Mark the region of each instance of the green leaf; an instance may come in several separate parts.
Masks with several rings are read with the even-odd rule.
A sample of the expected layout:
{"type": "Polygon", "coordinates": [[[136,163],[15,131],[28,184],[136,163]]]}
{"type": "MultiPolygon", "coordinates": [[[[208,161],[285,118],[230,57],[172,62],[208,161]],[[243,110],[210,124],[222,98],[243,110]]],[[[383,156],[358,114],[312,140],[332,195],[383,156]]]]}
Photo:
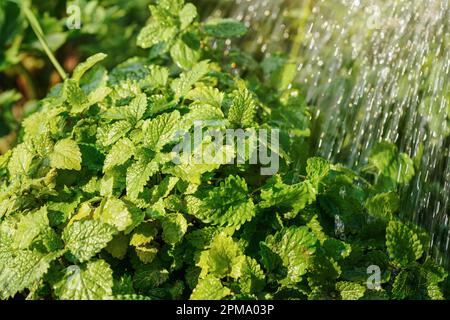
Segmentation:
{"type": "Polygon", "coordinates": [[[116,235],[108,244],[105,250],[109,253],[115,258],[120,260],[124,259],[127,253],[129,244],[129,238],[126,234],[121,233],[117,235],[116,235]]]}
{"type": "Polygon", "coordinates": [[[249,294],[261,292],[265,286],[265,276],[263,271],[258,263],[254,258],[247,257],[241,271],[240,284],[241,291],[249,294]]]}
{"type": "Polygon", "coordinates": [[[194,184],[201,184],[201,178],[202,174],[216,170],[220,165],[214,164],[200,164],[188,163],[184,163],[170,168],[164,169],[164,173],[173,175],[187,182],[194,184]]]}
{"type": "Polygon", "coordinates": [[[107,87],[99,87],[90,92],[87,97],[86,109],[91,106],[95,104],[99,103],[106,99],[106,98],[112,91],[112,89],[107,87]]]}
{"type": "Polygon", "coordinates": [[[183,5],[185,1],[183,0],[159,0],[158,5],[160,9],[164,9],[171,13],[175,14],[179,14],[183,7],[183,5]]]}
{"type": "Polygon", "coordinates": [[[103,168],[103,172],[105,172],[116,166],[122,165],[126,162],[133,156],[135,149],[133,142],[127,138],[123,138],[113,145],[110,152],[107,155],[104,164],[103,168]]]}
{"type": "Polygon", "coordinates": [[[209,21],[204,25],[204,29],[207,34],[214,37],[219,38],[235,38],[244,36],[248,31],[247,27],[242,23],[235,20],[229,19],[214,19],[209,21]]]}
{"type": "Polygon", "coordinates": [[[200,256],[199,261],[197,264],[202,270],[200,275],[201,279],[205,277],[209,274],[219,279],[229,276],[236,279],[240,277],[245,260],[245,257],[242,252],[237,243],[235,243],[231,237],[223,233],[221,233],[214,238],[211,243],[208,250],[203,251],[200,256]]]}
{"type": "Polygon", "coordinates": [[[153,240],[154,240],[158,233],[158,230],[155,224],[146,222],[139,225],[133,232],[130,241],[130,245],[137,247],[143,246],[148,244],[153,240]]]}
{"type": "Polygon", "coordinates": [[[105,59],[107,55],[103,53],[98,53],[88,58],[85,62],[78,64],[78,65],[75,69],[72,76],[72,79],[76,81],[80,81],[83,75],[96,64],[101,61],[105,59]]]}
{"type": "Polygon", "coordinates": [[[51,224],[54,225],[58,225],[63,223],[74,213],[76,209],[79,205],[81,200],[81,196],[74,197],[76,198],[64,199],[67,201],[51,201],[47,202],[47,207],[49,212],[48,216],[51,224]]]}
{"type": "Polygon", "coordinates": [[[145,265],[139,268],[136,273],[133,279],[133,284],[136,289],[148,290],[159,286],[164,283],[169,279],[169,274],[168,270],[163,268],[157,263],[153,263],[151,264],[145,265]]]}
{"type": "Polygon", "coordinates": [[[142,94],[139,94],[134,98],[126,109],[127,111],[128,119],[131,123],[135,124],[140,120],[142,119],[147,109],[147,97],[144,93],[140,93],[142,94]]]}
{"type": "Polygon", "coordinates": [[[131,124],[127,121],[118,121],[110,125],[98,127],[97,138],[99,144],[106,147],[115,143],[127,134],[132,128],[131,124]]]}
{"type": "Polygon", "coordinates": [[[64,272],[64,277],[58,282],[54,286],[55,293],[58,298],[62,300],[97,300],[110,299],[112,295],[113,279],[112,271],[107,263],[102,260],[98,260],[81,265],[72,265],[66,268],[64,272]]]}
{"type": "Polygon", "coordinates": [[[220,233],[220,232],[219,228],[213,227],[203,227],[205,228],[197,229],[192,231],[186,235],[186,240],[190,243],[188,244],[196,249],[203,250],[211,243],[212,239],[214,239],[216,235],[220,233]]]}
{"type": "Polygon", "coordinates": [[[184,115],[182,125],[184,129],[188,130],[197,123],[204,121],[205,122],[209,121],[210,122],[214,122],[221,123],[224,119],[224,115],[222,111],[218,108],[208,105],[194,104],[190,106],[188,114],[184,115]]]}
{"type": "Polygon", "coordinates": [[[97,66],[90,70],[86,73],[79,82],[80,86],[84,92],[92,92],[98,89],[104,88],[105,90],[108,83],[108,72],[104,66],[97,66]]]}
{"type": "Polygon", "coordinates": [[[44,206],[39,210],[35,212],[23,215],[17,225],[17,229],[15,233],[13,238],[14,243],[14,247],[18,249],[24,249],[28,248],[33,241],[38,235],[49,227],[49,221],[47,215],[47,208],[44,206]]]}
{"type": "Polygon", "coordinates": [[[178,214],[172,214],[165,216],[162,221],[163,235],[163,239],[166,243],[171,244],[175,244],[181,241],[188,228],[188,225],[186,220],[182,214],[176,213],[178,214]]]}
{"type": "MultiPolygon", "coordinates": [[[[261,250],[262,258],[263,263],[267,269],[272,270],[278,266],[270,261],[275,260],[274,254],[281,259],[282,265],[286,270],[284,272],[286,276],[284,281],[288,283],[296,283],[300,281],[303,275],[307,274],[308,269],[312,264],[312,259],[315,252],[316,252],[318,240],[314,234],[310,232],[308,228],[303,226],[304,227],[293,227],[285,228],[273,235],[268,236],[263,244],[269,251],[265,250],[261,250]]],[[[275,270],[278,272],[281,270],[275,270]]]]}
{"type": "Polygon", "coordinates": [[[217,279],[210,275],[209,277],[199,280],[197,285],[193,291],[190,297],[191,300],[220,300],[226,297],[231,294],[231,290],[228,288],[223,286],[220,280],[217,279]]]}
{"type": "Polygon", "coordinates": [[[40,253],[36,251],[24,250],[13,250],[5,248],[5,242],[0,247],[0,299],[6,299],[12,297],[17,293],[27,288],[30,288],[36,284],[47,272],[50,266],[50,262],[62,254],[60,252],[56,252],[46,255],[40,253]]]}
{"type": "Polygon", "coordinates": [[[399,300],[403,299],[416,300],[427,300],[431,299],[436,300],[440,300],[444,299],[444,294],[442,288],[443,287],[442,283],[448,276],[447,272],[445,272],[443,267],[439,266],[428,257],[427,260],[421,265],[417,263],[412,263],[407,269],[403,269],[396,277],[392,287],[392,298],[399,300]]]}
{"type": "Polygon", "coordinates": [[[164,154],[157,154],[151,161],[148,157],[143,157],[139,159],[128,168],[126,175],[126,183],[127,195],[132,199],[137,199],[139,195],[143,190],[151,176],[158,172],[161,165],[171,160],[171,156],[164,154]]]}
{"type": "Polygon", "coordinates": [[[128,208],[124,202],[118,199],[114,198],[109,198],[98,207],[94,214],[94,217],[104,223],[115,227],[119,231],[123,231],[127,229],[133,222],[132,216],[128,208]]]}
{"type": "Polygon", "coordinates": [[[105,159],[105,158],[104,154],[100,151],[96,145],[92,144],[84,144],[84,143],[79,145],[81,153],[82,153],[82,162],[84,167],[95,172],[101,171],[102,170],[105,159]]]}
{"type": "Polygon", "coordinates": [[[179,179],[175,177],[166,177],[161,183],[153,187],[150,192],[151,196],[150,201],[151,204],[155,203],[159,200],[167,197],[173,189],[177,183],[178,183],[179,179]]]}
{"type": "MultiPolygon", "coordinates": [[[[202,175],[207,172],[211,172],[217,169],[221,166],[231,162],[235,158],[233,147],[226,145],[218,145],[207,138],[203,142],[196,145],[194,145],[194,149],[191,153],[187,152],[184,152],[180,155],[174,154],[172,162],[177,165],[167,167],[163,169],[163,173],[170,174],[190,183],[195,184],[200,184],[202,175]]],[[[189,120],[185,118],[185,122],[182,126],[188,127],[189,120]]]]}
{"type": "Polygon", "coordinates": [[[150,5],[150,9],[152,16],[148,24],[142,29],[138,35],[137,42],[138,46],[145,48],[149,48],[155,45],[171,42],[175,37],[179,31],[178,23],[179,25],[178,16],[177,16],[182,9],[182,1],[166,0],[158,1],[158,6],[150,5]]]}
{"type": "Polygon", "coordinates": [[[142,161],[137,161],[128,168],[126,177],[126,181],[127,195],[132,199],[137,199],[139,195],[143,190],[151,176],[157,172],[159,168],[158,164],[154,162],[147,163],[142,161]]]}
{"type": "Polygon", "coordinates": [[[118,194],[121,194],[124,189],[126,185],[126,181],[125,177],[126,171],[123,167],[114,167],[106,172],[102,178],[100,182],[100,195],[105,196],[110,196],[118,194]]]}
{"type": "Polygon", "coordinates": [[[423,254],[423,245],[420,240],[419,236],[411,226],[400,221],[390,221],[386,231],[386,244],[389,255],[393,262],[398,266],[405,267],[409,264],[419,259],[423,254]]]}
{"type": "Polygon", "coordinates": [[[186,98],[193,101],[197,104],[206,104],[216,108],[220,110],[224,99],[224,93],[221,92],[216,88],[205,86],[198,86],[187,93],[186,98]]]}
{"type": "Polygon", "coordinates": [[[6,169],[9,161],[12,155],[12,150],[8,150],[5,154],[1,155],[0,156],[0,176],[1,174],[1,170],[2,170],[6,169]]]}
{"type": "Polygon", "coordinates": [[[179,130],[180,114],[177,110],[170,113],[167,113],[160,115],[153,119],[145,121],[143,125],[143,129],[145,140],[145,145],[149,148],[157,152],[161,150],[165,145],[173,141],[176,133],[179,130]]]}
{"type": "Polygon", "coordinates": [[[50,155],[50,162],[51,166],[58,169],[77,170],[77,171],[81,170],[81,164],[82,160],[80,148],[78,146],[76,142],[70,139],[64,139],[57,142],[54,147],[53,151],[50,155]]]}
{"type": "Polygon", "coordinates": [[[167,85],[169,78],[169,71],[167,68],[156,65],[152,65],[150,68],[150,74],[147,81],[151,87],[164,87],[167,85]]]}
{"type": "Polygon", "coordinates": [[[327,238],[327,239],[323,241],[322,246],[326,254],[326,256],[331,258],[335,260],[336,261],[340,261],[346,258],[350,255],[351,251],[351,246],[348,244],[344,242],[337,239],[331,238],[327,238]]]}
{"type": "Polygon", "coordinates": [[[229,176],[216,187],[209,191],[207,196],[201,199],[190,196],[186,197],[188,204],[188,212],[196,217],[205,223],[221,226],[230,226],[238,228],[246,222],[251,220],[255,214],[254,204],[251,198],[248,197],[248,190],[247,185],[244,179],[238,176],[229,176]]]}
{"type": "Polygon", "coordinates": [[[180,21],[181,25],[181,29],[185,29],[186,28],[192,23],[197,16],[198,15],[196,6],[191,3],[187,3],[182,9],[179,14],[180,21]]]}
{"type": "Polygon", "coordinates": [[[141,30],[138,36],[137,41],[137,45],[142,48],[146,49],[151,47],[161,42],[167,42],[173,39],[177,32],[177,28],[173,27],[163,28],[159,23],[155,22],[151,22],[141,30]]]}
{"type": "Polygon", "coordinates": [[[256,103],[252,95],[245,86],[244,84],[240,84],[239,89],[234,91],[232,95],[232,102],[231,107],[228,113],[228,119],[232,125],[236,126],[240,126],[242,128],[251,126],[253,124],[255,111],[256,111],[256,103]]]}
{"type": "Polygon", "coordinates": [[[88,98],[82,90],[79,85],[77,81],[69,79],[64,82],[63,89],[63,95],[66,99],[66,101],[70,109],[70,112],[74,114],[78,114],[83,112],[89,107],[88,102],[88,98]]]}
{"type": "Polygon", "coordinates": [[[136,247],[135,250],[136,254],[141,262],[145,264],[149,264],[153,262],[155,259],[158,253],[159,249],[159,245],[155,243],[151,243],[153,244],[142,246],[136,247]]]}
{"type": "Polygon", "coordinates": [[[411,180],[415,173],[414,164],[412,159],[404,153],[400,153],[395,145],[386,142],[382,142],[375,146],[372,150],[371,155],[369,158],[369,163],[376,167],[379,173],[383,176],[390,179],[395,182],[401,184],[407,184],[411,180]]]}
{"type": "Polygon", "coordinates": [[[300,183],[292,185],[287,185],[282,182],[280,176],[275,176],[265,185],[261,192],[261,197],[262,201],[258,204],[262,208],[269,208],[274,207],[292,209],[295,216],[299,210],[304,209],[307,205],[312,203],[316,198],[316,191],[308,180],[300,183]]]}
{"type": "Polygon", "coordinates": [[[183,72],[180,77],[174,80],[171,85],[172,90],[173,90],[178,98],[180,98],[184,96],[191,90],[192,86],[202,79],[209,71],[210,68],[209,61],[201,61],[194,66],[190,71],[183,72]]]}
{"type": "Polygon", "coordinates": [[[62,238],[66,247],[81,263],[90,259],[107,245],[109,241],[111,241],[114,233],[116,232],[113,227],[98,221],[92,220],[84,220],[80,221],[77,221],[65,228],[62,235],[62,238]]]}
{"type": "Polygon", "coordinates": [[[311,158],[307,160],[307,166],[306,170],[308,175],[308,177],[313,184],[317,186],[319,182],[327,176],[330,170],[330,166],[329,162],[324,159],[316,157],[315,158],[311,158]]]}
{"type": "Polygon", "coordinates": [[[361,299],[364,295],[366,291],[366,287],[360,284],[351,282],[338,282],[336,285],[336,289],[340,292],[342,300],[357,300],[361,299]]]}
{"type": "Polygon", "coordinates": [[[413,283],[413,281],[418,281],[415,279],[413,280],[408,271],[404,270],[397,275],[393,284],[392,292],[393,298],[398,300],[407,299],[411,297],[416,297],[416,289],[413,283]]]}
{"type": "Polygon", "coordinates": [[[62,107],[54,107],[50,109],[46,108],[38,112],[32,114],[25,119],[22,124],[24,128],[25,134],[24,138],[30,142],[35,141],[40,139],[44,136],[50,133],[59,133],[60,127],[62,120],[60,116],[61,112],[67,111],[62,107]]]}
{"type": "Polygon", "coordinates": [[[23,143],[14,148],[10,159],[8,165],[8,170],[11,177],[20,176],[24,176],[28,174],[31,167],[32,162],[35,155],[31,150],[30,146],[25,143],[23,143]]]}
{"type": "Polygon", "coordinates": [[[149,300],[153,300],[153,298],[145,296],[134,294],[117,294],[119,295],[114,295],[113,300],[124,301],[140,301],[149,300]]]}
{"type": "Polygon", "coordinates": [[[400,199],[398,195],[392,191],[388,193],[383,193],[377,194],[370,198],[366,200],[364,205],[370,215],[384,221],[389,221],[393,216],[393,214],[397,212],[400,208],[400,199]]]}
{"type": "Polygon", "coordinates": [[[170,54],[174,62],[181,68],[187,70],[193,68],[200,58],[201,56],[201,51],[190,48],[185,42],[180,39],[171,47],[170,54]]]}

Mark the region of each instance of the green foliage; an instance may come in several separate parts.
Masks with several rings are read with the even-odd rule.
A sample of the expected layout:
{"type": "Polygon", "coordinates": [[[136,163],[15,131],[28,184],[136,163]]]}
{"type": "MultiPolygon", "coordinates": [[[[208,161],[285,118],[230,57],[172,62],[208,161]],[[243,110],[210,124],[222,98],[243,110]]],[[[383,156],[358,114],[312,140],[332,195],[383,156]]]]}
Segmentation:
{"type": "Polygon", "coordinates": [[[213,19],[209,21],[204,25],[205,32],[209,35],[218,38],[232,38],[244,36],[247,32],[247,29],[245,25],[241,23],[231,19],[213,19]]]}
{"type": "Polygon", "coordinates": [[[252,125],[256,106],[256,104],[250,92],[244,87],[240,86],[238,90],[234,91],[232,95],[232,103],[228,115],[228,119],[232,125],[242,128],[248,127],[252,125]]]}
{"type": "MultiPolygon", "coordinates": [[[[442,284],[447,278],[446,271],[425,258],[426,234],[419,228],[400,219],[401,206],[396,187],[404,187],[414,175],[413,161],[386,142],[375,149],[364,177],[318,157],[308,159],[309,112],[297,88],[278,88],[261,77],[269,66],[256,66],[254,75],[232,73],[224,61],[224,54],[213,45],[215,39],[241,36],[247,30],[239,23],[228,20],[198,22],[195,7],[180,0],[162,0],[150,6],[151,18],[138,37],[139,46],[149,49],[147,58],[133,57],[109,71],[99,65],[108,61],[103,54],[97,54],[77,67],[72,75],[40,102],[40,108],[23,122],[24,136],[13,150],[0,158],[0,298],[5,299],[28,294],[30,299],[233,299],[407,299],[444,299],[442,284]],[[203,156],[203,147],[213,146],[212,137],[200,137],[178,155],[174,151],[181,144],[180,130],[192,134],[197,120],[215,120],[203,129],[280,129],[280,169],[273,177],[262,176],[260,164],[236,163],[237,153],[231,146],[219,148],[228,161],[213,164],[182,161],[203,156]],[[368,267],[376,265],[381,270],[379,288],[368,289],[368,267]]],[[[246,135],[244,141],[247,146],[252,138],[246,135]]]]}
{"type": "Polygon", "coordinates": [[[339,291],[342,299],[345,300],[357,300],[361,299],[364,295],[366,291],[366,287],[362,285],[357,283],[347,282],[340,282],[336,284],[337,291],[338,290],[339,291]]]}
{"type": "Polygon", "coordinates": [[[227,277],[239,278],[241,274],[241,269],[245,259],[237,243],[230,237],[224,234],[220,234],[211,241],[209,249],[202,252],[199,258],[198,266],[202,269],[200,275],[201,278],[211,275],[219,279],[227,277]]]}
{"type": "Polygon", "coordinates": [[[229,176],[218,186],[209,191],[207,196],[203,198],[198,198],[194,196],[190,196],[186,197],[188,208],[188,212],[204,222],[221,226],[233,226],[238,228],[247,221],[251,220],[255,214],[253,201],[248,196],[248,188],[245,180],[237,176],[229,176]]]}
{"type": "Polygon", "coordinates": [[[224,298],[231,293],[230,289],[223,286],[220,280],[213,277],[203,279],[199,280],[197,287],[193,291],[190,297],[191,300],[219,300],[224,298]]]}
{"type": "Polygon", "coordinates": [[[75,141],[68,139],[63,139],[65,140],[60,140],[55,144],[53,152],[50,155],[50,163],[53,168],[61,169],[74,170],[81,171],[81,153],[79,148],[75,141]]]}
{"type": "Polygon", "coordinates": [[[415,170],[413,160],[409,158],[405,153],[400,153],[395,145],[386,142],[382,142],[375,146],[372,151],[369,161],[370,164],[375,167],[380,177],[379,183],[388,185],[405,184],[409,182],[415,174],[415,170]]]}
{"type": "Polygon", "coordinates": [[[107,263],[102,260],[96,260],[80,266],[76,265],[69,266],[65,269],[63,278],[54,285],[55,295],[62,300],[99,300],[111,297],[113,281],[112,272],[107,263]]]}
{"type": "Polygon", "coordinates": [[[393,220],[389,222],[386,232],[386,244],[390,257],[396,265],[405,267],[409,264],[421,258],[424,252],[423,245],[419,236],[412,227],[404,223],[393,220]]]}
{"type": "MultiPolygon", "coordinates": [[[[0,4],[0,71],[2,78],[2,85],[0,89],[0,153],[14,145],[16,134],[20,135],[20,121],[38,108],[37,100],[45,96],[48,89],[58,81],[53,73],[53,67],[42,44],[38,39],[30,24],[29,16],[24,13],[29,9],[42,31],[42,38],[67,71],[71,71],[76,63],[95,53],[106,51],[111,54],[107,62],[111,66],[133,55],[142,54],[137,47],[129,46],[130,41],[136,40],[139,25],[143,24],[147,17],[145,10],[148,4],[146,0],[132,1],[113,0],[103,1],[90,1],[86,0],[68,1],[51,0],[45,1],[29,1],[3,0],[0,4]],[[76,23],[78,10],[74,10],[73,4],[80,10],[81,24],[76,23]],[[121,34],[123,37],[111,37],[111,34],[121,34]],[[128,50],[122,50],[126,45],[128,50]]],[[[89,100],[92,106],[101,95],[102,90],[92,93],[89,100]]],[[[98,68],[95,75],[100,82],[102,74],[102,68],[98,68]]],[[[87,104],[74,106],[74,110],[85,108],[87,104]]],[[[81,75],[80,68],[74,76],[75,81],[81,75]]],[[[94,59],[101,59],[100,55],[94,59]]]]}
{"type": "Polygon", "coordinates": [[[77,221],[64,229],[62,236],[63,241],[65,242],[65,246],[75,258],[81,262],[87,261],[107,245],[108,242],[112,240],[112,235],[114,231],[112,227],[97,221],[85,220],[87,221],[77,221]]]}
{"type": "Polygon", "coordinates": [[[317,247],[317,237],[304,226],[300,227],[295,227],[285,228],[273,235],[268,236],[265,241],[261,243],[261,254],[263,263],[266,269],[270,270],[280,276],[282,283],[289,284],[294,284],[300,282],[303,275],[307,273],[312,264],[312,259],[317,247]]]}

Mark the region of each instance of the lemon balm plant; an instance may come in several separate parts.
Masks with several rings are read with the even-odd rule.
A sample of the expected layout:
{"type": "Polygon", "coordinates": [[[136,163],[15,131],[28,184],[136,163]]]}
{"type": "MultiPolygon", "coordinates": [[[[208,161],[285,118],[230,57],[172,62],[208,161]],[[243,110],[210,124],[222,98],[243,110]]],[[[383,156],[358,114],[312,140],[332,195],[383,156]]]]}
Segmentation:
{"type": "Polygon", "coordinates": [[[129,46],[129,42],[134,42],[139,31],[139,26],[143,24],[148,15],[146,11],[149,2],[143,0],[131,1],[114,0],[94,1],[77,0],[73,1],[50,0],[44,1],[14,0],[2,0],[0,4],[0,154],[4,153],[15,144],[16,136],[19,132],[21,120],[35,110],[36,102],[48,93],[48,88],[60,81],[61,77],[48,58],[48,49],[56,56],[65,70],[71,72],[77,63],[98,52],[108,52],[109,58],[106,65],[112,66],[128,57],[146,53],[135,46],[129,46]],[[36,31],[40,34],[41,40],[45,40],[46,46],[36,37],[36,31]],[[111,37],[110,34],[121,34],[123,37],[111,37]],[[35,30],[35,22],[38,22],[39,30],[35,30]],[[31,24],[29,12],[34,18],[31,24]],[[122,50],[127,45],[129,50],[122,50]]]}
{"type": "MultiPolygon", "coordinates": [[[[447,272],[426,257],[427,234],[418,227],[399,219],[398,187],[408,183],[414,174],[414,162],[390,144],[384,142],[375,148],[363,176],[308,154],[309,112],[299,90],[280,88],[275,80],[283,77],[283,65],[279,63],[262,67],[247,58],[247,64],[237,66],[234,59],[246,56],[237,50],[226,51],[225,41],[246,34],[246,27],[232,20],[209,20],[204,23],[198,22],[196,6],[180,0],[162,0],[150,6],[151,18],[138,37],[138,46],[148,50],[148,58],[133,57],[109,71],[100,65],[107,55],[99,53],[80,64],[62,84],[55,86],[39,104],[39,110],[23,120],[24,133],[19,145],[0,158],[0,298],[21,297],[32,299],[423,299],[443,299],[447,272]],[[213,150],[226,153],[226,163],[174,161],[174,149],[183,139],[177,132],[193,133],[198,121],[208,124],[202,130],[280,131],[277,139],[255,139],[280,160],[278,171],[270,176],[261,174],[261,164],[232,160],[249,155],[232,144],[213,150]],[[369,270],[379,270],[374,283],[368,286],[369,270]]],[[[192,148],[183,150],[187,159],[198,156],[198,151],[215,143],[212,135],[201,135],[200,141],[193,139],[192,148]]],[[[243,135],[244,149],[250,148],[256,135],[243,135]]]]}

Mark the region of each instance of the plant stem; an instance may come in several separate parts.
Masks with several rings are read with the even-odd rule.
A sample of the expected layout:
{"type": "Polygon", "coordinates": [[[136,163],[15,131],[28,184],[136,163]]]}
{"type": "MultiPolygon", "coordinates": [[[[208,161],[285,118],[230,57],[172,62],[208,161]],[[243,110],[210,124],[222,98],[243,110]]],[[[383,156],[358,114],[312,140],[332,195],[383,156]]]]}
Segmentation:
{"type": "Polygon", "coordinates": [[[305,31],[306,24],[311,13],[312,2],[311,0],[307,0],[303,5],[303,10],[302,8],[301,14],[299,18],[299,25],[297,29],[297,34],[295,39],[294,40],[292,50],[291,48],[290,59],[292,61],[296,61],[300,52],[301,47],[304,39],[305,31]]]}
{"type": "Polygon", "coordinates": [[[67,80],[67,74],[57,60],[51,51],[45,39],[43,31],[39,24],[39,23],[35,16],[28,6],[24,5],[22,7],[27,19],[36,35],[49,59],[63,80],[67,80]]]}

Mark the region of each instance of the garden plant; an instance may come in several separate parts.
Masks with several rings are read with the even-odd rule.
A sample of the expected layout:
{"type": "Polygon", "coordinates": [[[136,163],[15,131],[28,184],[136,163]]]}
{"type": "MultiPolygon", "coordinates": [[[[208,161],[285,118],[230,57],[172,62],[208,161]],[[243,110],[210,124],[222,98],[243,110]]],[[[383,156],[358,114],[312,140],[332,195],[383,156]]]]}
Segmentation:
{"type": "MultiPolygon", "coordinates": [[[[125,50],[132,53],[120,63],[107,47],[78,64],[70,75],[61,70],[61,82],[53,86],[16,129],[19,133],[15,146],[0,156],[0,299],[118,299],[134,300],[157,299],[245,299],[260,300],[283,299],[444,299],[448,297],[447,270],[426,255],[431,237],[422,227],[402,218],[400,189],[407,186],[416,174],[417,162],[388,141],[378,143],[371,151],[368,164],[359,173],[317,156],[310,147],[313,107],[307,104],[301,85],[292,83],[290,57],[274,56],[261,61],[229,44],[248,33],[246,25],[231,19],[200,19],[196,5],[180,0],[161,0],[150,5],[150,18],[136,36],[136,43],[127,43],[125,50]],[[223,132],[235,135],[226,143],[217,138],[223,132]],[[211,154],[223,161],[208,161],[211,154]]],[[[24,1],[22,9],[32,18],[34,10],[24,1]]],[[[49,52],[50,58],[58,65],[57,59],[49,52]]],[[[18,97],[9,92],[11,102],[18,97]]]]}

